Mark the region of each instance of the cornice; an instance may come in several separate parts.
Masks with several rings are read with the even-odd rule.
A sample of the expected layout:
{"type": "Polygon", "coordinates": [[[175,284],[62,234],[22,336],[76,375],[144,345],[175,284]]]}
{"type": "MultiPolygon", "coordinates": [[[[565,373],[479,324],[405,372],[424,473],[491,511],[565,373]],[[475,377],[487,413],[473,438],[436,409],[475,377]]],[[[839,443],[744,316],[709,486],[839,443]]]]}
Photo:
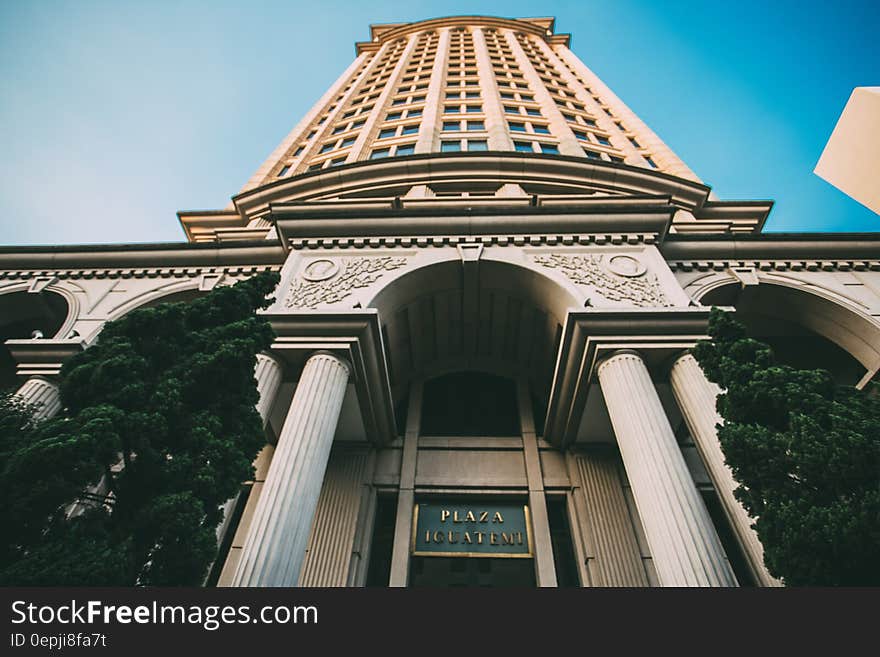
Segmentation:
{"type": "Polygon", "coordinates": [[[277,240],[260,240],[249,242],[237,242],[226,245],[182,243],[122,244],[58,246],[42,246],[0,247],[0,270],[10,271],[91,269],[111,271],[147,268],[151,270],[200,267],[252,267],[260,265],[282,265],[285,257],[285,251],[277,240]]]}
{"type": "Polygon", "coordinates": [[[691,211],[698,209],[707,201],[710,188],[699,183],[645,168],[570,156],[508,152],[484,153],[433,153],[358,162],[278,180],[235,196],[233,202],[244,224],[268,214],[271,204],[293,201],[317,200],[397,187],[468,181],[472,183],[490,182],[568,186],[574,195],[589,190],[609,194],[669,196],[673,205],[691,211]]]}
{"type": "Polygon", "coordinates": [[[0,269],[0,281],[28,280],[49,277],[59,280],[124,279],[173,278],[192,278],[203,275],[222,274],[233,276],[250,276],[263,271],[280,271],[281,264],[276,265],[237,265],[210,267],[179,267],[165,268],[161,267],[143,268],[99,268],[85,267],[77,269],[0,269]]]}
{"type": "Polygon", "coordinates": [[[807,270],[848,268],[874,270],[880,257],[880,233],[770,233],[764,234],[734,236],[726,235],[669,235],[659,249],[671,266],[681,270],[723,268],[732,263],[740,267],[746,262],[759,269],[781,269],[807,270]]]}
{"type": "Polygon", "coordinates": [[[37,375],[54,376],[59,373],[64,362],[69,358],[85,348],[85,341],[74,339],[12,339],[4,341],[5,345],[16,365],[16,374],[21,377],[25,377],[37,375]]]}
{"type": "Polygon", "coordinates": [[[358,310],[327,313],[303,312],[275,314],[264,312],[258,313],[270,322],[276,334],[271,350],[273,354],[283,360],[289,369],[300,370],[309,356],[318,351],[329,351],[342,357],[353,366],[352,378],[368,440],[379,446],[390,444],[397,436],[389,376],[385,356],[385,350],[377,309],[358,310]]]}
{"type": "Polygon", "coordinates": [[[637,350],[651,368],[658,369],[673,355],[690,348],[696,341],[707,337],[708,317],[711,309],[707,307],[686,307],[688,308],[602,309],[569,312],[563,330],[545,424],[545,440],[558,446],[563,446],[575,441],[590,389],[595,380],[596,368],[604,356],[622,349],[637,350]]]}
{"type": "Polygon", "coordinates": [[[356,53],[374,50],[383,44],[420,31],[471,26],[490,27],[498,29],[507,29],[530,34],[545,39],[555,36],[564,45],[568,46],[568,34],[553,35],[554,18],[524,18],[516,19],[477,15],[464,15],[433,18],[409,23],[374,24],[370,26],[370,41],[356,43],[356,53]]]}
{"type": "Polygon", "coordinates": [[[329,246],[337,247],[446,245],[477,241],[482,243],[521,246],[527,244],[558,244],[655,241],[665,235],[675,210],[663,199],[630,200],[625,198],[611,198],[562,206],[536,207],[499,204],[495,206],[396,208],[390,206],[363,208],[355,212],[341,208],[322,208],[317,204],[272,206],[270,216],[283,242],[295,248],[329,246]]]}

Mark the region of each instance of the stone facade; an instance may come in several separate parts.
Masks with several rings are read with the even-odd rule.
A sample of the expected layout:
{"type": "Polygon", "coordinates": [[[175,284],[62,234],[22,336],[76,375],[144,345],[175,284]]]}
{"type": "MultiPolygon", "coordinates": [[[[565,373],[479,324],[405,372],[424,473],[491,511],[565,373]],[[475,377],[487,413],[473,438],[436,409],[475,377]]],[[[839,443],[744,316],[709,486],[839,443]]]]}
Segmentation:
{"type": "MultiPolygon", "coordinates": [[[[416,572],[410,544],[415,505],[443,499],[508,500],[527,505],[534,552],[529,560],[537,586],[778,585],[763,568],[760,545],[732,495],[733,484],[717,445],[712,389],[686,351],[705,334],[710,305],[733,307],[758,335],[781,344],[792,363],[829,367],[840,380],[864,387],[880,370],[880,239],[863,235],[762,235],[771,202],[719,200],[568,48],[568,36],[553,34],[553,19],[451,18],[372,27],[371,41],[358,44],[357,59],[223,210],[179,213],[189,242],[180,245],[0,248],[0,283],[5,379],[48,414],[59,411],[57,388],[52,382],[65,358],[95,342],[103,324],[149,303],[187,299],[270,268],[282,274],[274,305],[264,311],[279,337],[256,367],[267,439],[254,482],[245,482],[219,531],[220,553],[209,584],[253,586],[410,584],[416,572]],[[457,373],[491,376],[509,386],[509,416],[518,429],[502,434],[432,433],[440,381],[457,373]]],[[[455,418],[465,410],[441,404],[442,415],[455,418]]]]}

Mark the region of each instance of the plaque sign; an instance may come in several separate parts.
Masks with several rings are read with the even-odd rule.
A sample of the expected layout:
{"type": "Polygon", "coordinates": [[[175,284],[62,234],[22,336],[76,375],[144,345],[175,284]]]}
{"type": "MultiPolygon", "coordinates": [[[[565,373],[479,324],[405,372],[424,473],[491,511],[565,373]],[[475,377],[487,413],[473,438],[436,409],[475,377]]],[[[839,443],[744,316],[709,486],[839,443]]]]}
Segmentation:
{"type": "Polygon", "coordinates": [[[534,555],[528,505],[505,503],[457,502],[447,503],[433,502],[415,504],[411,550],[413,556],[522,558],[530,558],[534,555]]]}

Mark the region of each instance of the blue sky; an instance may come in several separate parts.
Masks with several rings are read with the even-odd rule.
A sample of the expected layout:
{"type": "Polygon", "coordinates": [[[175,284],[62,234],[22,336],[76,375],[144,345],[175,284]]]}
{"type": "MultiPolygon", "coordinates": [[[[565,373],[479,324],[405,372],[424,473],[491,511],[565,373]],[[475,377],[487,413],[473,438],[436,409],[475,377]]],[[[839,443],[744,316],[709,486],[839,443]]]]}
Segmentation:
{"type": "Polygon", "coordinates": [[[880,218],[811,173],[853,87],[880,85],[880,3],[870,0],[693,2],[627,0],[559,2],[337,2],[186,0],[125,1],[3,0],[0,9],[0,244],[52,244],[183,240],[176,210],[222,208],[274,147],[354,58],[354,41],[367,39],[369,23],[410,21],[443,15],[557,16],[557,31],[573,33],[572,49],[724,199],[775,199],[767,231],[880,231],[880,218]]]}

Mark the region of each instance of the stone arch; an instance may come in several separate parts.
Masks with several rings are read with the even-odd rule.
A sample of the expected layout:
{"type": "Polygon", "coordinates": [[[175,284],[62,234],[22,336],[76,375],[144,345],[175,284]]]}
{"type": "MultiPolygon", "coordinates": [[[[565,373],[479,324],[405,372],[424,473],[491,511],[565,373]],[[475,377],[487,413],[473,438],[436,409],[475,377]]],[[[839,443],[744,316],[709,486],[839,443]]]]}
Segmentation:
{"type": "Polygon", "coordinates": [[[0,389],[16,385],[15,365],[9,352],[4,343],[11,339],[30,339],[34,337],[34,331],[39,331],[43,339],[63,339],[67,337],[76,319],[78,305],[74,296],[70,291],[53,284],[48,285],[41,289],[36,288],[34,283],[21,283],[0,290],[0,389]]]}
{"type": "Polygon", "coordinates": [[[507,377],[526,377],[534,394],[544,405],[548,397],[563,327],[569,310],[579,306],[577,293],[545,274],[518,263],[487,257],[471,260],[466,256],[430,263],[404,271],[387,281],[366,305],[378,310],[386,349],[394,400],[398,405],[405,396],[411,381],[459,371],[479,371],[507,377]]]}
{"type": "Polygon", "coordinates": [[[726,279],[715,281],[701,289],[695,299],[704,305],[728,305],[736,307],[738,315],[756,335],[766,339],[779,350],[784,361],[786,351],[799,350],[805,357],[790,364],[806,367],[811,362],[831,370],[839,382],[858,383],[861,378],[868,379],[880,369],[880,322],[828,291],[779,280],[769,280],[762,278],[758,285],[742,286],[739,282],[726,279]],[[815,336],[837,348],[842,354],[816,341],[815,336]],[[810,343],[815,345],[814,349],[805,348],[810,343]],[[784,336],[786,340],[773,340],[784,336]]]}
{"type": "Polygon", "coordinates": [[[175,283],[171,285],[149,291],[125,302],[113,310],[108,317],[108,321],[115,320],[138,308],[147,308],[163,302],[188,301],[193,300],[208,292],[200,289],[200,279],[196,278],[175,283]]]}

